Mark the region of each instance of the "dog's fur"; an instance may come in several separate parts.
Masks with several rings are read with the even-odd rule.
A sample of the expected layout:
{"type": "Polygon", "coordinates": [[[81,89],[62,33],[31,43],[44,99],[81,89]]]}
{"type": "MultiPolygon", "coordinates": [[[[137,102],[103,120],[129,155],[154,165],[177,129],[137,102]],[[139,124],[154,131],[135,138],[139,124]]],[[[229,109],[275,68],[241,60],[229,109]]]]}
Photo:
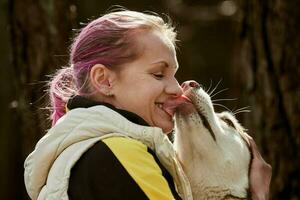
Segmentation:
{"type": "Polygon", "coordinates": [[[174,146],[183,168],[189,179],[192,189],[194,200],[211,199],[249,199],[249,174],[251,159],[251,155],[243,127],[239,124],[234,116],[228,112],[223,112],[218,114],[214,112],[213,106],[210,97],[201,87],[197,88],[189,88],[184,94],[192,101],[184,103],[177,108],[175,119],[176,122],[174,146]]]}

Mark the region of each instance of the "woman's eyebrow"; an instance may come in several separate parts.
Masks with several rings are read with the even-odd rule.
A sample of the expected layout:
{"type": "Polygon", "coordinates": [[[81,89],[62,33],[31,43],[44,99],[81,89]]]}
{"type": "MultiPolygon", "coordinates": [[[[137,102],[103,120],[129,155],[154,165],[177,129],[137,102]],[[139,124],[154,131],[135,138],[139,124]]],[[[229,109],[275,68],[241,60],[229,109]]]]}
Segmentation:
{"type": "MultiPolygon", "coordinates": [[[[151,63],[151,65],[160,64],[164,67],[167,68],[170,66],[166,61],[159,61],[151,63]]],[[[173,67],[176,69],[179,67],[175,66],[173,67]]]]}

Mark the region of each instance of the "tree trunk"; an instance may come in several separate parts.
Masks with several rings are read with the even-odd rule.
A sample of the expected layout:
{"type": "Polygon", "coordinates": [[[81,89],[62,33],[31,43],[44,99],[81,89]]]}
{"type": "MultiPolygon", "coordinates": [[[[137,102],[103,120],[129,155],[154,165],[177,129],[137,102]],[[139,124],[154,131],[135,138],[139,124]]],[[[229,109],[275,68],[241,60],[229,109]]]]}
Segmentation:
{"type": "Polygon", "coordinates": [[[245,121],[246,127],[250,129],[250,134],[253,135],[265,159],[272,165],[273,173],[271,187],[270,199],[298,199],[300,195],[300,100],[300,86],[299,82],[300,74],[300,28],[298,24],[300,20],[300,3],[298,0],[294,1],[268,0],[243,0],[243,12],[244,16],[242,25],[241,36],[241,48],[239,77],[241,78],[242,92],[245,100],[251,107],[251,113],[245,121]]]}
{"type": "Polygon", "coordinates": [[[48,112],[43,109],[47,104],[47,98],[45,98],[46,81],[49,77],[44,76],[52,71],[60,65],[68,63],[67,49],[70,36],[71,25],[74,20],[76,8],[71,6],[69,1],[54,0],[46,1],[22,0],[9,0],[9,16],[11,40],[12,58],[11,72],[7,78],[12,85],[10,93],[10,107],[11,111],[9,117],[11,122],[10,127],[4,136],[6,141],[5,146],[11,151],[5,152],[1,152],[1,156],[6,162],[5,166],[0,166],[8,170],[13,173],[4,174],[1,178],[7,182],[1,186],[1,197],[4,199],[28,199],[25,189],[23,178],[23,163],[25,158],[32,150],[38,139],[45,133],[45,129],[49,127],[49,122],[46,120],[48,112]],[[67,56],[61,57],[63,55],[67,56]]]}

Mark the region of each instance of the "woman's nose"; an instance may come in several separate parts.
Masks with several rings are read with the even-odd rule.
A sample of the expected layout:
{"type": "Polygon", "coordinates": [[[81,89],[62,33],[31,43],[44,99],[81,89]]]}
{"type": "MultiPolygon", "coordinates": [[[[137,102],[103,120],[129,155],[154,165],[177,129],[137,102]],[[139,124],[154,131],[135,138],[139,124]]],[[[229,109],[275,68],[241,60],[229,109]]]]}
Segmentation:
{"type": "Polygon", "coordinates": [[[193,80],[189,80],[191,81],[186,81],[182,83],[181,88],[182,86],[183,91],[185,91],[190,88],[197,88],[198,89],[202,86],[200,84],[193,80]]]}
{"type": "Polygon", "coordinates": [[[172,95],[173,96],[178,97],[182,95],[183,93],[183,91],[180,85],[176,79],[173,79],[176,81],[171,81],[173,82],[166,87],[166,91],[167,93],[172,95]]]}

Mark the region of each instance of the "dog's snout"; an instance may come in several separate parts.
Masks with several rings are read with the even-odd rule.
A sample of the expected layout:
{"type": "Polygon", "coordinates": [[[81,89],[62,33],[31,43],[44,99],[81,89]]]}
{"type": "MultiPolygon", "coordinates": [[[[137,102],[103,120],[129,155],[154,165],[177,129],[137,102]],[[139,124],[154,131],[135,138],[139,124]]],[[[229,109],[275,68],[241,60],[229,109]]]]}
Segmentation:
{"type": "Polygon", "coordinates": [[[184,91],[190,88],[197,88],[198,89],[202,86],[200,84],[193,80],[189,80],[191,81],[186,81],[182,83],[181,87],[182,87],[184,91]]]}

